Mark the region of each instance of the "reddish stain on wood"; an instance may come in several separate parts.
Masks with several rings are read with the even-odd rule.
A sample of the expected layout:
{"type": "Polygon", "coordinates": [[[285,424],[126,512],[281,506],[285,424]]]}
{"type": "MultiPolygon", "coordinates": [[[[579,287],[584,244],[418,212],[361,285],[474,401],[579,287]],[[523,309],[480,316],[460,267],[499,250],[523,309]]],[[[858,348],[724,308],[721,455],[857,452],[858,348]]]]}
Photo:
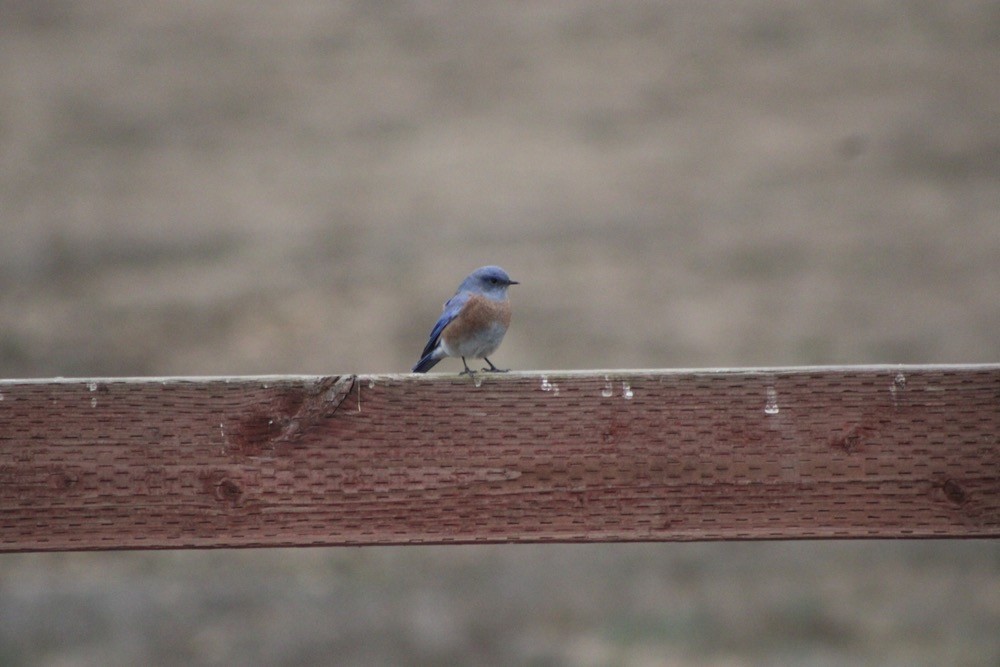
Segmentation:
{"type": "Polygon", "coordinates": [[[425,376],[58,381],[0,382],[0,551],[482,542],[564,542],[853,537],[1000,537],[1000,365],[956,367],[846,368],[742,371],[528,374],[483,377],[425,376]]]}

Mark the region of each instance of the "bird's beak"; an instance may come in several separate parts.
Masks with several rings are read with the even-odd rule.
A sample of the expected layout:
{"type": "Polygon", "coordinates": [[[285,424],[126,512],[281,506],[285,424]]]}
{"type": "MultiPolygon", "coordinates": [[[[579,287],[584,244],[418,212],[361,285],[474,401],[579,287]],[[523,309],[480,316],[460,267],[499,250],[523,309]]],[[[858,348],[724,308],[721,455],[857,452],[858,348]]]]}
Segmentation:
{"type": "Polygon", "coordinates": [[[508,284],[509,285],[515,285],[520,284],[519,281],[510,280],[508,284]]]}

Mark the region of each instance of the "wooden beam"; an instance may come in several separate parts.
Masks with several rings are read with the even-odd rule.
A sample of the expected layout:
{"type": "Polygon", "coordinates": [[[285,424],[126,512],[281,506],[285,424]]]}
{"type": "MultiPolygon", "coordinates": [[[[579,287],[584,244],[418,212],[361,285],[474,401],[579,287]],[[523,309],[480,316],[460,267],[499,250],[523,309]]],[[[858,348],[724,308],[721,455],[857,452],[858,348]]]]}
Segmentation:
{"type": "Polygon", "coordinates": [[[1000,537],[1000,365],[666,371],[608,371],[451,375],[53,380],[0,382],[0,551],[447,543],[906,537],[1000,537]]]}

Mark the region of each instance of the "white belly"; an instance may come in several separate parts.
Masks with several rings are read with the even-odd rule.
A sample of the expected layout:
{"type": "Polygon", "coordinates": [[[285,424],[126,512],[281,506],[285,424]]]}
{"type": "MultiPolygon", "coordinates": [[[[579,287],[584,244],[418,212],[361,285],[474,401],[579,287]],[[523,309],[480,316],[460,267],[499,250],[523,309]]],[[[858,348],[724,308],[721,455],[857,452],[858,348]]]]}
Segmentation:
{"type": "Polygon", "coordinates": [[[506,326],[496,324],[475,334],[454,345],[450,345],[442,338],[441,343],[442,347],[447,355],[453,357],[480,358],[486,357],[493,353],[499,346],[507,330],[506,326]]]}

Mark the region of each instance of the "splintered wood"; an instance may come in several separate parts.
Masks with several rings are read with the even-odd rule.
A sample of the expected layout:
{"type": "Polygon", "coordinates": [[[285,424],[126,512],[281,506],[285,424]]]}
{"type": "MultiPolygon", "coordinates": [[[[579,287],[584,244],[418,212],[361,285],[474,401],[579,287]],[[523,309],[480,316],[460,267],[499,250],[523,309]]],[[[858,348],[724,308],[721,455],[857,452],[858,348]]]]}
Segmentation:
{"type": "Polygon", "coordinates": [[[20,551],[384,544],[907,537],[995,537],[1000,535],[1000,365],[685,371],[600,371],[460,377],[453,375],[0,381],[0,551],[20,551]]]}

